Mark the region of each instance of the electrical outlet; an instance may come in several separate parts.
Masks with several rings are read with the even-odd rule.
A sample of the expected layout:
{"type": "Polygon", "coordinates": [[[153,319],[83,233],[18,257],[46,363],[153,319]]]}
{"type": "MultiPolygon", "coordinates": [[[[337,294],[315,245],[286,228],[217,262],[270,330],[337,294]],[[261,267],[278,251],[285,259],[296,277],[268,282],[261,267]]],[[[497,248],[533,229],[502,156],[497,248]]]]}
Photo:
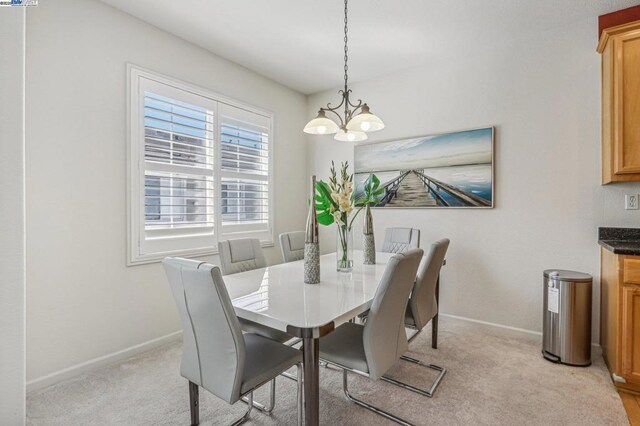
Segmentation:
{"type": "Polygon", "coordinates": [[[628,210],[638,210],[639,207],[638,202],[638,195],[636,194],[626,194],[625,197],[625,209],[628,210]]]}

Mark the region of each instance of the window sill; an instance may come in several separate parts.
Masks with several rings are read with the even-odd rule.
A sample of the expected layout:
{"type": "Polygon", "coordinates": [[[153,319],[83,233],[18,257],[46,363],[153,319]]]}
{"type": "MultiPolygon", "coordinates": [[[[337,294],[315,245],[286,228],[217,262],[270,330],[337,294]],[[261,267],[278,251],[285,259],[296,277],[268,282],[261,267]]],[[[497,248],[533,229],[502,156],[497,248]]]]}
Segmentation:
{"type": "MultiPolygon", "coordinates": [[[[137,255],[134,260],[132,257],[127,260],[127,266],[129,267],[148,264],[159,263],[166,257],[175,257],[194,258],[206,256],[217,255],[219,254],[218,247],[212,248],[214,247],[206,249],[185,250],[170,252],[156,253],[145,255],[137,255]]],[[[264,248],[270,248],[275,247],[274,241],[270,240],[261,240],[260,245],[264,248]]]]}

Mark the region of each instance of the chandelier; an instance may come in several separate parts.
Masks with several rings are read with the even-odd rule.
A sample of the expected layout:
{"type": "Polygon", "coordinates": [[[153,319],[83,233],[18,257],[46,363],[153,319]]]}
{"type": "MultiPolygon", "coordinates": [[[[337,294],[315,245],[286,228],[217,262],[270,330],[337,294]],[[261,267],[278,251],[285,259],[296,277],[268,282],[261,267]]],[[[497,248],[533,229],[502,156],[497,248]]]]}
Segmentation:
{"type": "Polygon", "coordinates": [[[308,122],[304,129],[305,133],[318,135],[329,134],[335,134],[334,139],[341,141],[347,141],[352,142],[363,141],[368,138],[366,132],[371,132],[380,130],[384,128],[384,124],[380,118],[370,112],[369,106],[358,99],[356,103],[352,103],[350,99],[351,91],[348,87],[348,0],[344,0],[344,89],[337,91],[342,98],[340,103],[333,108],[329,102],[326,107],[320,108],[317,117],[308,122]],[[339,124],[335,121],[327,117],[327,113],[331,113],[337,117],[339,124]],[[341,107],[345,110],[341,112],[341,107]]]}

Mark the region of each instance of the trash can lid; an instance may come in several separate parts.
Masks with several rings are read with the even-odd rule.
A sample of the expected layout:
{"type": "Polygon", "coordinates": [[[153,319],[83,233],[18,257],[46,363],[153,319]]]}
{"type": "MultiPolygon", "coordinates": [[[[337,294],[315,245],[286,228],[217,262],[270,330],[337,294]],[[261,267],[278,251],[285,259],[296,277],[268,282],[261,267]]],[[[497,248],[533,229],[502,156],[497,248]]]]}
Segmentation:
{"type": "Polygon", "coordinates": [[[549,269],[544,271],[544,277],[549,278],[556,280],[562,281],[581,282],[592,282],[592,275],[584,273],[575,271],[556,269],[549,269]]]}

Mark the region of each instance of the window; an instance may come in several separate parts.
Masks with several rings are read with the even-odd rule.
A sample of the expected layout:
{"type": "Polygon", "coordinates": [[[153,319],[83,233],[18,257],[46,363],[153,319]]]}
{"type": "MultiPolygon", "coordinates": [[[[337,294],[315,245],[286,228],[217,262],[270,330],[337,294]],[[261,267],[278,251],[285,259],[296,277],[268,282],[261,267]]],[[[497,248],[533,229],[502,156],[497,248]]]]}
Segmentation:
{"type": "Polygon", "coordinates": [[[191,255],[216,253],[218,240],[237,237],[260,238],[264,244],[272,244],[271,172],[272,114],[130,66],[130,71],[129,229],[129,264],[135,264],[159,260],[168,255],[191,255]]]}

